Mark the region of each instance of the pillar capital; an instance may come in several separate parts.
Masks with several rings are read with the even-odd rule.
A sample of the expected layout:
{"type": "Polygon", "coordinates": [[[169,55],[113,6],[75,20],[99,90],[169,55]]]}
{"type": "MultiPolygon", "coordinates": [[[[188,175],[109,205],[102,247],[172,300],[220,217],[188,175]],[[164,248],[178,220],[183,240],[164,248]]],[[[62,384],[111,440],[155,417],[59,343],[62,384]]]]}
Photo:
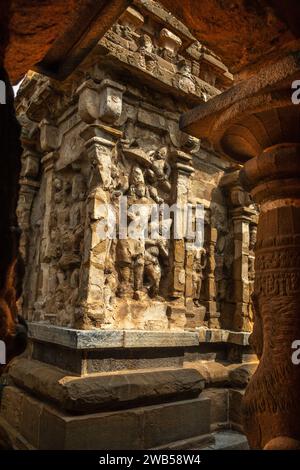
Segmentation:
{"type": "Polygon", "coordinates": [[[258,156],[245,163],[244,167],[241,171],[241,179],[245,187],[250,191],[253,198],[257,203],[261,204],[261,210],[264,211],[283,205],[300,203],[300,143],[283,143],[267,148],[258,156]]]}

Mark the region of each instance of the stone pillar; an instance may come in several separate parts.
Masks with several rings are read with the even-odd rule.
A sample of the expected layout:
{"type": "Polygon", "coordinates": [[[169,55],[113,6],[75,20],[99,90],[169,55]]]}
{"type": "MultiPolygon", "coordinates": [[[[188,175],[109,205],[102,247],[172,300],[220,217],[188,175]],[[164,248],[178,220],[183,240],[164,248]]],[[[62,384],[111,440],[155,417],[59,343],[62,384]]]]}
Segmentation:
{"type": "Polygon", "coordinates": [[[206,299],[205,303],[206,309],[206,316],[209,328],[220,328],[220,314],[217,310],[216,299],[216,293],[215,270],[216,266],[215,257],[215,252],[217,240],[217,229],[208,224],[205,229],[205,235],[207,254],[206,279],[205,278],[206,286],[206,299]]]}
{"type": "Polygon", "coordinates": [[[112,166],[111,153],[118,139],[122,136],[122,132],[106,126],[95,124],[85,128],[81,135],[85,140],[85,147],[87,156],[91,166],[91,170],[87,200],[87,205],[84,241],[83,245],[84,249],[81,279],[81,310],[76,319],[76,325],[81,328],[87,328],[93,326],[102,326],[107,321],[103,307],[105,274],[104,271],[110,255],[111,239],[102,239],[97,230],[99,222],[102,223],[107,214],[103,210],[110,202],[110,192],[112,180],[111,174],[112,166]]]}
{"type": "MultiPolygon", "coordinates": [[[[53,173],[56,156],[55,152],[48,152],[41,160],[41,164],[44,177],[44,181],[43,185],[44,189],[44,215],[42,224],[40,227],[40,232],[41,236],[40,243],[36,248],[36,254],[35,259],[29,262],[34,264],[30,268],[36,270],[28,283],[25,278],[24,300],[27,312],[27,318],[32,320],[32,315],[34,310],[34,319],[38,319],[43,320],[45,315],[43,307],[48,293],[49,271],[49,259],[51,255],[50,227],[52,207],[52,193],[53,173]],[[27,305],[27,295],[29,298],[29,302],[27,305]]],[[[51,316],[47,319],[51,320],[51,316]]]]}
{"type": "Polygon", "coordinates": [[[253,276],[254,249],[255,241],[253,238],[257,223],[257,211],[250,197],[248,192],[244,190],[241,184],[239,176],[240,172],[234,168],[234,169],[223,176],[221,183],[230,208],[230,215],[232,220],[234,249],[232,271],[233,291],[232,300],[235,304],[235,308],[231,328],[236,331],[240,331],[251,332],[253,325],[253,316],[251,302],[251,297],[253,281],[250,277],[253,276]]]}
{"type": "Polygon", "coordinates": [[[251,341],[260,358],[260,364],[246,391],[244,402],[245,428],[251,447],[277,447],[282,441],[286,447],[289,438],[297,439],[299,448],[300,428],[299,416],[300,412],[299,394],[300,384],[300,367],[292,362],[293,342],[300,339],[299,305],[300,297],[300,144],[282,144],[266,149],[262,154],[246,163],[242,172],[242,176],[255,201],[260,204],[261,209],[258,226],[255,268],[255,325],[251,341]]]}
{"type": "Polygon", "coordinates": [[[20,228],[22,232],[20,239],[20,252],[26,264],[29,247],[30,227],[30,219],[32,206],[34,198],[41,184],[37,180],[39,172],[40,160],[40,156],[35,152],[31,150],[26,150],[22,156],[22,167],[21,172],[19,196],[17,210],[17,214],[20,228]]]}
{"type": "MultiPolygon", "coordinates": [[[[172,266],[173,272],[170,293],[172,297],[182,301],[182,305],[178,308],[170,307],[168,316],[171,326],[177,325],[182,327],[186,326],[190,326],[190,319],[195,317],[191,303],[193,302],[192,295],[193,254],[193,252],[186,249],[186,240],[182,237],[172,241],[172,266]]],[[[188,154],[181,151],[174,151],[171,156],[174,162],[174,166],[176,182],[176,189],[173,200],[180,207],[186,210],[189,200],[189,179],[194,171],[191,165],[192,157],[188,154]]]]}
{"type": "Polygon", "coordinates": [[[233,272],[235,311],[233,322],[233,329],[237,331],[247,331],[251,332],[253,323],[251,318],[250,303],[249,278],[249,251],[250,225],[254,212],[252,209],[245,207],[234,208],[232,212],[232,217],[234,229],[234,251],[233,272]]]}

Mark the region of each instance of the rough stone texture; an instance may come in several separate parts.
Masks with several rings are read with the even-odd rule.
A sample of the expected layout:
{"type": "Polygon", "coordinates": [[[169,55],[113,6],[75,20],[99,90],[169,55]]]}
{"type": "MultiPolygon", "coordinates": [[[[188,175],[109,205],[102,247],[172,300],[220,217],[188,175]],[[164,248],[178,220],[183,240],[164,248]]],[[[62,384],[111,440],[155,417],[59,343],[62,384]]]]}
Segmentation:
{"type": "Polygon", "coordinates": [[[249,450],[249,446],[246,437],[240,433],[230,430],[224,430],[226,431],[221,431],[213,433],[212,436],[215,441],[205,446],[197,447],[197,450],[205,450],[203,451],[210,450],[249,450]]]}
{"type": "Polygon", "coordinates": [[[212,343],[229,343],[241,345],[245,346],[249,344],[249,339],[250,333],[246,332],[239,332],[231,331],[220,329],[209,329],[201,327],[198,329],[199,333],[199,342],[212,343]]]}
{"type": "Polygon", "coordinates": [[[32,398],[26,393],[8,386],[5,391],[6,400],[10,400],[12,393],[16,393],[21,396],[26,408],[34,404],[39,413],[35,412],[31,422],[28,414],[20,419],[18,433],[11,425],[11,416],[7,414],[0,418],[0,430],[6,429],[7,441],[16,448],[31,448],[36,446],[29,440],[38,437],[38,444],[37,448],[45,450],[67,449],[72,450],[78,449],[91,450],[149,449],[160,444],[165,446],[173,441],[198,437],[209,433],[210,413],[210,400],[206,398],[200,398],[172,403],[157,405],[107,413],[98,413],[81,416],[72,416],[64,414],[41,402],[32,398]],[[24,429],[28,426],[32,429],[32,422],[34,420],[35,435],[24,429]],[[29,441],[21,437],[26,431],[29,441]]]}
{"type": "Polygon", "coordinates": [[[249,364],[244,364],[240,366],[233,369],[229,374],[230,383],[232,387],[236,387],[245,388],[248,384],[250,381],[252,376],[257,368],[258,364],[256,363],[247,363],[249,364]]]}
{"type": "Polygon", "coordinates": [[[249,382],[257,367],[257,362],[250,363],[246,363],[242,365],[226,362],[202,361],[194,361],[191,363],[187,362],[185,364],[186,368],[193,364],[194,368],[198,371],[205,380],[206,386],[211,387],[223,387],[228,386],[232,387],[245,388],[249,382]]]}
{"type": "MultiPolygon", "coordinates": [[[[212,67],[202,65],[214,54],[207,50],[205,57],[195,57],[188,46],[200,46],[181,23],[165,19],[163,10],[153,3],[136,2],[112,27],[78,69],[62,85],[38,75],[28,76],[21,88],[16,102],[22,124],[24,150],[18,211],[22,229],[21,250],[28,266],[24,284],[26,292],[22,300],[23,313],[28,320],[80,329],[139,330],[132,333],[125,331],[123,340],[126,347],[136,347],[143,342],[146,348],[163,343],[167,347],[176,346],[173,334],[165,335],[159,331],[194,330],[200,326],[251,332],[252,312],[250,299],[252,247],[256,239],[249,234],[256,223],[256,211],[249,198],[234,178],[225,178],[232,168],[195,140],[178,130],[179,112],[217,94],[231,83],[230,77],[224,77],[224,66],[219,61],[212,67]],[[121,195],[128,198],[128,204],[181,204],[192,207],[203,203],[205,222],[203,247],[191,249],[188,237],[164,239],[160,234],[157,240],[107,239],[103,234],[106,222],[106,205],[110,204],[114,215],[118,215],[121,195]],[[151,31],[146,26],[151,16],[151,31]],[[156,330],[152,340],[149,330],[156,330]],[[88,80],[83,79],[83,73],[90,75],[88,80]]],[[[118,333],[107,333],[107,337],[117,340],[110,347],[120,347],[118,333]]],[[[182,346],[192,345],[192,335],[181,336],[182,346]]],[[[106,334],[97,332],[87,334],[92,348],[91,338],[106,334]]],[[[147,228],[155,227],[146,213],[147,228]]],[[[170,217],[164,223],[175,227],[170,217]]],[[[136,216],[130,216],[131,223],[137,222],[136,216]]],[[[51,340],[45,330],[44,341],[51,340]]],[[[163,227],[159,222],[157,229],[161,231],[163,227]]]]}
{"type": "Polygon", "coordinates": [[[242,402],[244,394],[244,390],[230,389],[229,392],[229,419],[234,429],[242,429],[242,424],[243,420],[242,413],[242,402]]]}
{"type": "Polygon", "coordinates": [[[184,358],[184,349],[180,347],[163,348],[159,347],[143,348],[122,348],[112,349],[108,348],[92,350],[76,350],[58,346],[60,345],[33,341],[31,358],[58,367],[75,374],[81,375],[100,372],[108,372],[122,370],[133,370],[163,368],[178,368],[182,367],[184,358]]]}
{"type": "Polygon", "coordinates": [[[199,344],[198,336],[196,332],[180,331],[146,331],[124,330],[79,330],[51,325],[35,323],[29,323],[29,335],[34,340],[57,344],[73,349],[83,350],[94,349],[92,350],[107,348],[130,348],[177,347],[194,346],[199,344]]]}
{"type": "Polygon", "coordinates": [[[145,425],[145,448],[151,448],[163,444],[182,439],[183,435],[187,438],[193,437],[197,435],[206,434],[210,431],[210,399],[199,399],[182,402],[175,405],[169,404],[159,408],[145,409],[144,421],[145,425]]]}
{"type": "MultiPolygon", "coordinates": [[[[229,5],[213,0],[202,1],[200,5],[197,0],[162,0],[162,4],[181,20],[194,33],[198,40],[202,41],[218,53],[227,65],[237,70],[248,64],[255,62],[262,56],[271,56],[283,49],[286,43],[299,37],[299,14],[295,0],[288,0],[283,3],[278,0],[267,0],[262,3],[249,4],[240,0],[229,5]],[[243,47],[237,48],[236,45],[242,43],[243,47]]],[[[61,65],[65,57],[64,45],[66,50],[71,49],[70,56],[75,63],[78,53],[84,46],[88,49],[94,44],[95,36],[100,38],[129,2],[118,0],[100,2],[100,6],[95,6],[95,2],[87,0],[76,1],[72,0],[55,2],[51,1],[44,3],[25,0],[13,0],[12,4],[11,27],[11,43],[7,53],[6,61],[11,77],[18,79],[48,54],[51,60],[46,61],[46,65],[61,65]],[[88,25],[93,34],[83,34],[88,25]],[[43,18],[43,28],[40,27],[40,18],[43,18]],[[79,47],[72,47],[78,39],[79,47]]],[[[152,0],[142,0],[143,8],[151,10],[154,14],[158,12],[164,20],[168,19],[172,31],[178,22],[174,17],[162,12],[152,0]]],[[[7,23],[7,12],[9,2],[5,2],[2,22],[7,23]]],[[[220,63],[218,57],[207,61],[210,67],[220,63]]],[[[205,56],[206,51],[204,47],[199,53],[205,56]]]]}
{"type": "Polygon", "coordinates": [[[194,369],[173,369],[145,371],[119,372],[108,374],[95,374],[84,377],[68,376],[65,372],[37,361],[21,359],[10,364],[10,375],[16,385],[55,403],[64,410],[78,413],[89,413],[104,410],[116,409],[156,403],[197,397],[204,387],[204,378],[194,369]]]}
{"type": "Polygon", "coordinates": [[[74,0],[58,1],[50,0],[46,2],[41,2],[37,0],[14,0],[5,4],[11,3],[10,18],[10,42],[6,52],[5,65],[12,80],[17,81],[22,78],[27,71],[34,68],[38,64],[49,73],[57,73],[62,65],[69,72],[87,52],[93,47],[98,40],[125,9],[130,2],[123,0],[118,0],[95,2],[91,0],[74,0]],[[85,48],[84,55],[82,49],[85,48]]]}
{"type": "Polygon", "coordinates": [[[211,429],[218,429],[222,427],[228,427],[229,423],[229,408],[228,404],[229,400],[229,393],[228,389],[216,388],[208,388],[203,391],[201,396],[210,399],[211,403],[211,415],[210,419],[211,423],[211,429]]]}
{"type": "Polygon", "coordinates": [[[208,45],[223,59],[226,64],[236,71],[250,64],[255,63],[263,57],[265,61],[285,50],[286,43],[296,41],[299,36],[299,10],[294,0],[286,0],[283,5],[281,1],[246,2],[242,0],[235,1],[230,4],[216,0],[208,0],[200,2],[196,0],[161,0],[161,3],[187,25],[198,39],[208,45]],[[243,43],[243,47],[236,46],[243,43]]]}
{"type": "Polygon", "coordinates": [[[292,83],[299,75],[299,54],[299,50],[290,52],[275,63],[261,65],[258,73],[246,80],[240,82],[229,89],[219,97],[214,98],[204,105],[199,106],[184,114],[181,119],[181,129],[193,135],[208,138],[216,150],[228,158],[243,163],[251,158],[256,157],[267,148],[285,142],[297,142],[298,135],[297,124],[299,117],[299,106],[294,106],[291,99],[292,91],[292,83]],[[282,118],[286,124],[282,133],[279,123],[282,118]],[[257,113],[260,117],[259,124],[255,118],[257,113]],[[273,133],[267,133],[270,125],[273,133]]]}

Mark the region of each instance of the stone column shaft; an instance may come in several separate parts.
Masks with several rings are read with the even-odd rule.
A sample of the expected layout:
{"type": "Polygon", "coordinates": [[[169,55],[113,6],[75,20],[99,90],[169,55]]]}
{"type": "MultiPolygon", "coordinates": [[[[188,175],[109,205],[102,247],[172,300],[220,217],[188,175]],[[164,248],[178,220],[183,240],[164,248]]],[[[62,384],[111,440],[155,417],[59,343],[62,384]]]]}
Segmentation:
{"type": "Polygon", "coordinates": [[[232,216],[234,227],[234,253],[233,270],[234,292],[234,298],[236,305],[233,326],[234,330],[241,331],[252,331],[252,322],[250,317],[249,304],[250,300],[249,291],[248,261],[249,255],[249,239],[250,231],[249,227],[251,220],[251,216],[254,212],[250,209],[244,208],[237,208],[232,211],[232,216]]]}
{"type": "Polygon", "coordinates": [[[261,209],[258,227],[255,266],[255,323],[251,342],[260,359],[260,364],[247,389],[244,400],[244,426],[252,448],[276,448],[299,447],[300,435],[300,404],[299,400],[300,380],[300,366],[292,363],[293,342],[300,339],[300,317],[299,313],[300,297],[300,144],[283,144],[266,149],[262,154],[246,163],[241,174],[255,201],[259,203],[261,209]]]}

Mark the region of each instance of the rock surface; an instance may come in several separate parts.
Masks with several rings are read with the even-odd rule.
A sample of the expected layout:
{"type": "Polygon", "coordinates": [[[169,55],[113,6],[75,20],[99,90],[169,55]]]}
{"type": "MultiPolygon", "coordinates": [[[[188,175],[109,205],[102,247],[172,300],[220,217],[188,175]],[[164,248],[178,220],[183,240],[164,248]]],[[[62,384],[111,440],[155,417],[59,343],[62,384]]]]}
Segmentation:
{"type": "Polygon", "coordinates": [[[64,410],[80,413],[90,413],[102,410],[118,409],[137,406],[141,404],[146,405],[163,402],[197,397],[204,387],[204,378],[194,369],[171,369],[134,372],[123,371],[109,374],[95,374],[85,377],[68,376],[63,371],[36,361],[29,361],[25,359],[19,359],[10,365],[10,375],[15,384],[29,391],[33,394],[51,401],[64,410]]]}

